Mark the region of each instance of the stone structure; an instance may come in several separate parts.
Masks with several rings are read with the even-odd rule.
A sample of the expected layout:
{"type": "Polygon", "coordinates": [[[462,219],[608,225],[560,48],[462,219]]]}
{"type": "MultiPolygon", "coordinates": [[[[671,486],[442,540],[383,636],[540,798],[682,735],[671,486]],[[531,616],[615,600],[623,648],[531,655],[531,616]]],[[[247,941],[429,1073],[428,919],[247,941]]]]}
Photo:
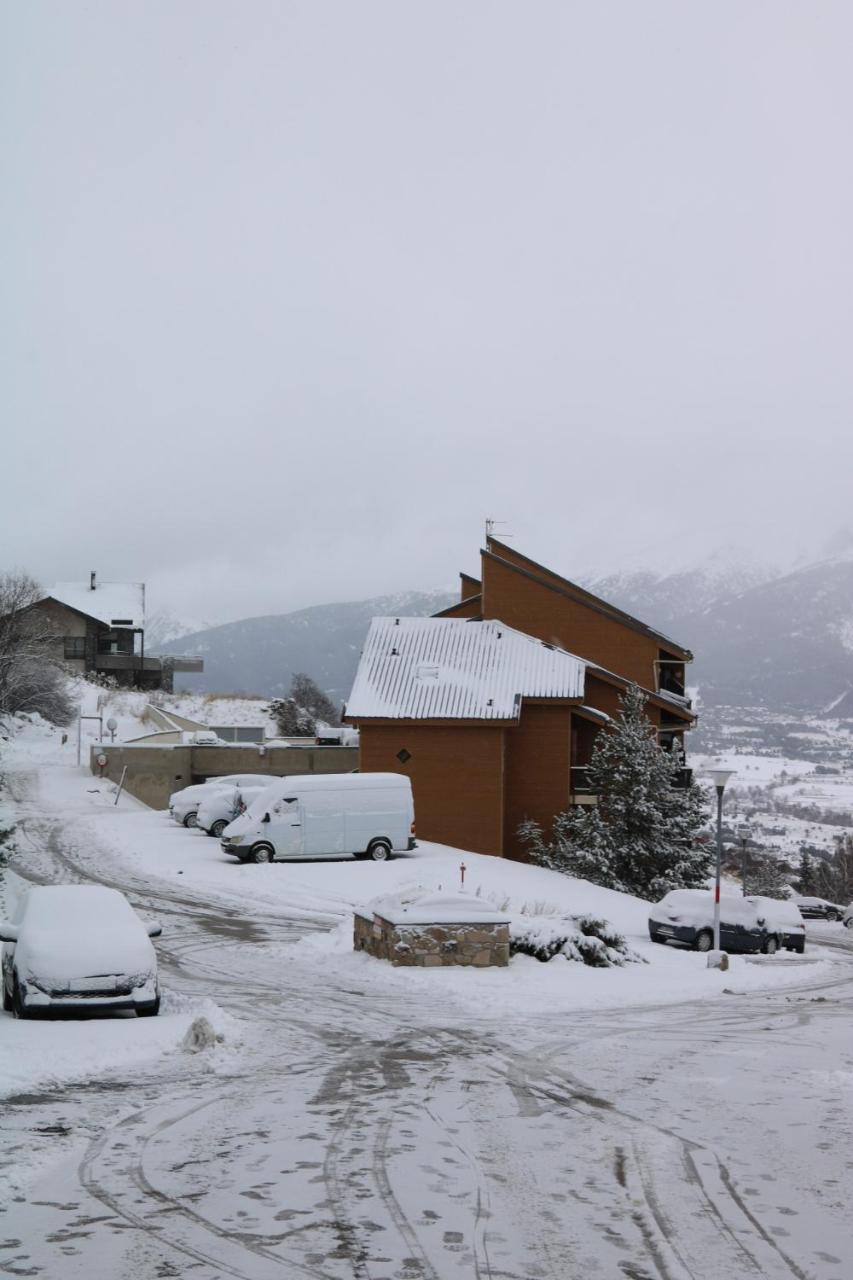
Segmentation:
{"type": "Polygon", "coordinates": [[[466,895],[428,894],[403,903],[399,898],[381,899],[362,909],[356,909],[354,917],[354,949],[363,951],[398,966],[436,967],[440,966],[505,967],[509,964],[509,923],[506,917],[478,898],[466,895]]]}

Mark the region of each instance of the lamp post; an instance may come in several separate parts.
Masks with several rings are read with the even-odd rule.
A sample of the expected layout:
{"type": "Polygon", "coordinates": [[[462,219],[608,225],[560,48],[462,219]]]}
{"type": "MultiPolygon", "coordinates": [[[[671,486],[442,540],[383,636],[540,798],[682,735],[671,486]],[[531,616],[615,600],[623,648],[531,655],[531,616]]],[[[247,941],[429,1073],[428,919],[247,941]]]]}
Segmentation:
{"type": "Polygon", "coordinates": [[[717,823],[715,885],[714,916],[713,931],[714,931],[713,946],[715,953],[720,951],[720,896],[722,849],[722,806],[725,787],[735,771],[731,770],[716,769],[708,772],[716,790],[717,798],[717,823]]]}
{"type": "Polygon", "coordinates": [[[738,834],[741,846],[741,864],[742,896],[746,897],[747,891],[746,867],[747,863],[747,848],[752,835],[752,830],[748,823],[742,823],[738,830],[738,834]]]}

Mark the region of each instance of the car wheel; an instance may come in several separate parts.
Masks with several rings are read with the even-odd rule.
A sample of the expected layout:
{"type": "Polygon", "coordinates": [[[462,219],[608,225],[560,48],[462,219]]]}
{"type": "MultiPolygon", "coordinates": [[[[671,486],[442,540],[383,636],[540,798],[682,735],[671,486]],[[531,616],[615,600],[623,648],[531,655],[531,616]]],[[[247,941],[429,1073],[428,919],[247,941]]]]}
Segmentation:
{"type": "Polygon", "coordinates": [[[251,854],[253,862],[257,864],[264,864],[273,861],[273,851],[272,847],[266,844],[260,844],[253,847],[251,854]]]}
{"type": "Polygon", "coordinates": [[[213,837],[220,839],[228,823],[224,820],[218,820],[210,827],[208,834],[213,837]]]}
{"type": "Polygon", "coordinates": [[[847,928],[853,930],[853,916],[852,916],[844,922],[847,928]]]}
{"type": "Polygon", "coordinates": [[[183,820],[183,825],[187,828],[193,828],[197,827],[197,812],[189,812],[183,820]]]}
{"type": "Polygon", "coordinates": [[[160,999],[159,994],[155,1001],[150,1005],[143,1007],[137,1008],[137,1017],[151,1017],[159,1015],[160,1005],[160,999]]]}
{"type": "Polygon", "coordinates": [[[806,940],[802,939],[795,945],[794,949],[795,953],[800,954],[804,954],[805,948],[805,941],[806,940]]]}
{"type": "Polygon", "coordinates": [[[388,841],[382,840],[378,840],[371,843],[367,851],[369,858],[375,861],[385,861],[391,859],[391,847],[388,841]]]}
{"type": "Polygon", "coordinates": [[[695,942],[695,947],[697,951],[704,952],[708,952],[712,950],[713,944],[713,933],[709,930],[703,930],[698,935],[695,942]]]}
{"type": "Polygon", "coordinates": [[[838,912],[834,910],[828,910],[825,915],[826,922],[837,922],[839,918],[838,912]]]}
{"type": "Polygon", "coordinates": [[[764,941],[762,949],[765,954],[770,955],[775,954],[778,948],[778,939],[774,936],[769,936],[764,941]]]}
{"type": "Polygon", "coordinates": [[[31,1017],[31,1011],[27,1009],[23,1001],[17,979],[15,978],[13,987],[12,1000],[12,1009],[15,1017],[19,1019],[26,1019],[31,1017]]]}

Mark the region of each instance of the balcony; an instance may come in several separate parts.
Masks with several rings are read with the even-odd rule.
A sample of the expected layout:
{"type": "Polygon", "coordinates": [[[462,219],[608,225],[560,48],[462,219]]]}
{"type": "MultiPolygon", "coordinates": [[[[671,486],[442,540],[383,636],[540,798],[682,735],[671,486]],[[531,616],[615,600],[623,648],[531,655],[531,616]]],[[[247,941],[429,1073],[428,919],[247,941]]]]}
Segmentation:
{"type": "MultiPolygon", "coordinates": [[[[597,793],[593,790],[590,780],[588,766],[573,766],[570,770],[570,780],[571,798],[576,803],[588,803],[597,793]]],[[[673,789],[685,789],[691,784],[693,773],[692,769],[683,766],[678,768],[673,783],[673,789]]]]}

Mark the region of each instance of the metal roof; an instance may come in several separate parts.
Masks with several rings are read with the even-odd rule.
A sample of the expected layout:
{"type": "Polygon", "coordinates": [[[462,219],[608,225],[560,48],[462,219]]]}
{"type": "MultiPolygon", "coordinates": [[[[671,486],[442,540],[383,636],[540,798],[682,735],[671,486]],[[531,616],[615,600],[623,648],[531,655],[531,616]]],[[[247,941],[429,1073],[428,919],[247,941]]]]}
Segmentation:
{"type": "Polygon", "coordinates": [[[520,698],[582,698],[586,665],[582,659],[519,632],[496,620],[479,621],[447,618],[373,618],[345,712],[355,721],[366,718],[513,720],[520,715],[520,698]]]}

